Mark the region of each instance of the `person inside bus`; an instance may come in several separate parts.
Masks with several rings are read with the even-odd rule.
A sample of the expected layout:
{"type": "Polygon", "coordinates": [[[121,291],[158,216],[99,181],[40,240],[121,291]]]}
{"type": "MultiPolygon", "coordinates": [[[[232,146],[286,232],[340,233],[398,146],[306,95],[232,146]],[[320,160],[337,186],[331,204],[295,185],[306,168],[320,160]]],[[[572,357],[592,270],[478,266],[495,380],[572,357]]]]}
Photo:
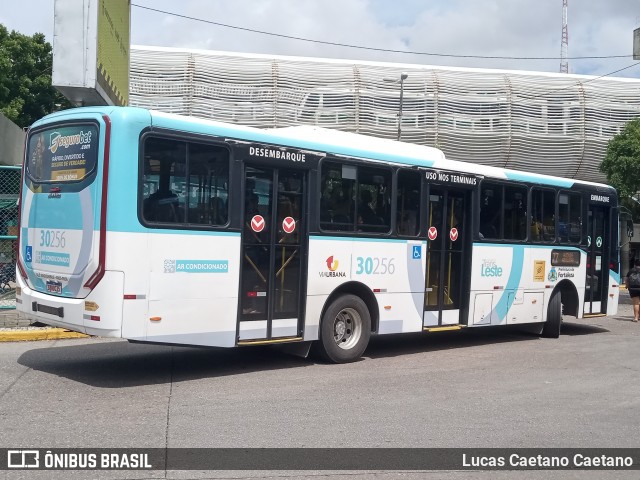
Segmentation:
{"type": "Polygon", "coordinates": [[[253,217],[260,214],[259,205],[259,196],[255,193],[249,193],[246,197],[246,202],[245,209],[246,213],[245,217],[250,221],[253,217]]]}
{"type": "Polygon", "coordinates": [[[336,230],[342,230],[349,229],[349,225],[353,225],[352,208],[352,200],[351,191],[343,186],[342,188],[333,190],[331,197],[331,204],[332,220],[333,224],[332,228],[336,230]]]}
{"type": "Polygon", "coordinates": [[[178,197],[169,187],[170,179],[169,175],[161,175],[158,190],[145,199],[143,205],[143,211],[145,219],[150,221],[167,222],[179,222],[179,210],[178,197]]]}
{"type": "Polygon", "coordinates": [[[227,212],[226,203],[223,198],[217,197],[212,197],[210,200],[210,209],[211,225],[223,225],[227,223],[227,212]]]}
{"type": "Polygon", "coordinates": [[[541,221],[537,218],[534,216],[532,216],[530,233],[531,235],[531,240],[536,241],[541,241],[542,239],[543,226],[541,221]]]}
{"type": "Polygon", "coordinates": [[[373,200],[371,192],[368,190],[362,190],[360,194],[360,202],[358,212],[359,219],[359,223],[366,225],[379,225],[382,223],[380,219],[376,214],[371,205],[372,200],[373,200]]]}
{"type": "Polygon", "coordinates": [[[413,236],[417,234],[418,224],[418,216],[419,194],[416,190],[411,190],[406,194],[406,198],[402,197],[398,197],[398,223],[397,221],[398,234],[402,235],[413,236]]]}
{"type": "Polygon", "coordinates": [[[499,221],[500,209],[490,218],[486,208],[481,209],[480,230],[480,237],[483,238],[493,239],[498,238],[498,230],[495,225],[499,225],[499,221]]]}

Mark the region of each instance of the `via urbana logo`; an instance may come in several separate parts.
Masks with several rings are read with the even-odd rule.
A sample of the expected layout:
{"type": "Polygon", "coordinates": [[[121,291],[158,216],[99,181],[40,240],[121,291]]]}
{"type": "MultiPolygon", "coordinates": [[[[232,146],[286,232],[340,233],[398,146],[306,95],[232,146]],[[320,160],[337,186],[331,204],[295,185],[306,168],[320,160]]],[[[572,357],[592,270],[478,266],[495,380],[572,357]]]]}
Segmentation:
{"type": "Polygon", "coordinates": [[[326,260],[326,264],[329,271],[319,272],[320,277],[346,277],[346,272],[340,272],[336,271],[339,265],[339,261],[332,256],[329,256],[326,260]]]}

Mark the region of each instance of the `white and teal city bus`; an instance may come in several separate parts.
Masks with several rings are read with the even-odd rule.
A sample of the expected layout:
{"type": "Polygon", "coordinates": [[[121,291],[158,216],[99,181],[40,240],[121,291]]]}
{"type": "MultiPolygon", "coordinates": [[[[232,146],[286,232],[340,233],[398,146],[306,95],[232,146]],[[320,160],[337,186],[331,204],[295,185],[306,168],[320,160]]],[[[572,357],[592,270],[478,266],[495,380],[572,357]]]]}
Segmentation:
{"type": "Polygon", "coordinates": [[[54,113],[35,123],[28,133],[22,188],[17,297],[18,309],[31,320],[90,334],[142,342],[225,347],[275,343],[298,343],[298,348],[313,344],[330,362],[347,362],[361,357],[372,335],[525,324],[548,338],[559,336],[563,314],[579,317],[616,314],[619,291],[617,198],[614,189],[604,185],[448,161],[438,149],[311,127],[263,130],[134,108],[90,107],[54,113]]]}

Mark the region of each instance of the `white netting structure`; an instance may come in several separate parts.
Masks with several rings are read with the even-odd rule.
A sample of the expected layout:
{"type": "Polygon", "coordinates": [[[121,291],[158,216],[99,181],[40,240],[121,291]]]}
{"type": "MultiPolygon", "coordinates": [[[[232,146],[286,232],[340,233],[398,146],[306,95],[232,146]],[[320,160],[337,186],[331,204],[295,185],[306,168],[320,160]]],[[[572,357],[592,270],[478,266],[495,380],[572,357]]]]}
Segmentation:
{"type": "Polygon", "coordinates": [[[130,84],[130,105],[263,128],[274,128],[308,124],[394,139],[397,135],[402,72],[408,75],[402,83],[402,108],[401,141],[439,147],[450,159],[591,181],[606,181],[599,168],[609,140],[627,121],[640,117],[640,80],[546,73],[472,69],[403,64],[272,56],[137,46],[131,49],[130,84]]]}

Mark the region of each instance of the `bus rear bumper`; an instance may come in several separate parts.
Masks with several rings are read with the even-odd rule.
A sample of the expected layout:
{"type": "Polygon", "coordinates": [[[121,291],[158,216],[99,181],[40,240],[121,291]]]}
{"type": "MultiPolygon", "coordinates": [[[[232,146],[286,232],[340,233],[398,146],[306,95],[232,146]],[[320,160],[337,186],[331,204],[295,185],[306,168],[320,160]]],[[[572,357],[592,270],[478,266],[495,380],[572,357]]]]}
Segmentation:
{"type": "Polygon", "coordinates": [[[36,291],[30,288],[18,274],[17,281],[20,293],[16,295],[16,307],[28,320],[92,335],[107,337],[121,337],[122,327],[123,298],[124,284],[124,273],[116,271],[107,271],[97,287],[85,298],[69,298],[52,295],[36,291]]]}

